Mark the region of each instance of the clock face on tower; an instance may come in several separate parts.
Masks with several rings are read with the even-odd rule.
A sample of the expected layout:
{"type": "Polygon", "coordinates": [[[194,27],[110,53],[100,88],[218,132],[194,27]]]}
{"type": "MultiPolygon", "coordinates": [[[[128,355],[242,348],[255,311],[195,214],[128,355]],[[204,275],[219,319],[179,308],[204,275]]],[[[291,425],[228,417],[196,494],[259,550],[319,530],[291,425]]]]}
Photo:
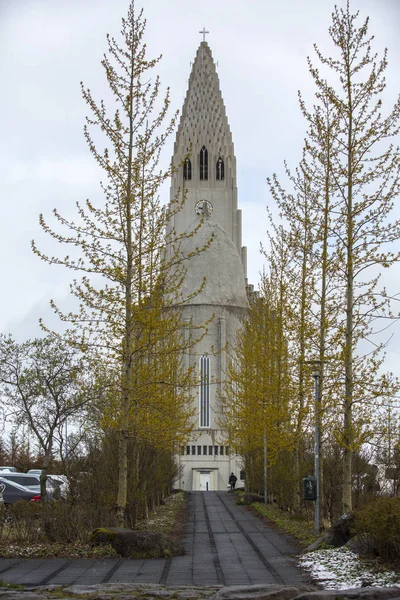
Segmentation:
{"type": "Polygon", "coordinates": [[[207,200],[201,200],[197,202],[196,202],[195,206],[195,210],[194,208],[196,214],[199,215],[202,213],[203,205],[203,203],[206,203],[208,207],[208,211],[210,215],[211,214],[213,210],[213,206],[211,202],[207,200]]]}

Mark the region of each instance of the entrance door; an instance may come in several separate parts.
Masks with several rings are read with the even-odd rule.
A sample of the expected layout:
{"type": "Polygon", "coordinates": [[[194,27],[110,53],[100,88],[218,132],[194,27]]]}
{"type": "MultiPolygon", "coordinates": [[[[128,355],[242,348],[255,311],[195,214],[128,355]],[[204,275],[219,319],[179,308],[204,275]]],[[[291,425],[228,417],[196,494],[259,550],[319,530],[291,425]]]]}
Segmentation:
{"type": "Polygon", "coordinates": [[[211,473],[209,472],[207,473],[200,473],[200,491],[209,491],[211,488],[211,473]]]}

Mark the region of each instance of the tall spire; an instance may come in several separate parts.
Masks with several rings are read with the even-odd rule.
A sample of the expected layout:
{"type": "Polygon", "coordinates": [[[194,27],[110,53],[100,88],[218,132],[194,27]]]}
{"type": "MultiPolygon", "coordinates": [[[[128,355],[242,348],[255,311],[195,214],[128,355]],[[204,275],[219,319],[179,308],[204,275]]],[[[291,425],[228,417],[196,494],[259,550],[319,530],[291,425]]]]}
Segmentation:
{"type": "MultiPolygon", "coordinates": [[[[208,201],[213,217],[233,241],[242,260],[244,270],[246,274],[246,260],[245,251],[242,247],[242,233],[241,212],[238,208],[236,174],[236,162],[232,137],[220,88],[219,79],[210,49],[206,41],[201,41],[192,68],[187,91],[177,132],[172,162],[176,169],[173,174],[171,185],[171,201],[179,194],[186,194],[186,201],[183,209],[176,214],[171,225],[178,232],[186,231],[194,220],[198,207],[204,200],[208,201]]],[[[207,33],[203,27],[203,37],[207,33]]]]}
{"type": "MultiPolygon", "coordinates": [[[[232,137],[226,114],[226,110],[220,89],[219,80],[211,51],[206,41],[200,43],[190,76],[188,89],[183,107],[175,145],[175,156],[184,157],[190,150],[205,145],[207,149],[217,160],[220,155],[233,159],[234,153],[232,137]]],[[[234,172],[234,178],[236,181],[236,173],[234,172]]]]}

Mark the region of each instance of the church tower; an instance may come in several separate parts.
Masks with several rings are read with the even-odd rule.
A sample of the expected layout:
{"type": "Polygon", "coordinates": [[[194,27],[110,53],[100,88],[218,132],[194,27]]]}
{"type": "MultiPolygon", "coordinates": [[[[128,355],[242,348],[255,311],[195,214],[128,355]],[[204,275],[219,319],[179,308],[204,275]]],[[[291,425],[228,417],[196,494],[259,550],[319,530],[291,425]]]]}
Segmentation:
{"type": "Polygon", "coordinates": [[[209,322],[206,335],[194,346],[191,354],[185,357],[187,367],[194,366],[198,375],[198,388],[192,391],[195,405],[194,430],[191,438],[179,457],[180,477],[176,484],[185,490],[227,490],[229,474],[233,471],[240,481],[241,457],[234,456],[226,445],[223,430],[223,415],[220,400],[226,375],[228,354],[234,347],[237,333],[248,310],[246,287],[246,248],[242,247],[242,233],[241,212],[237,207],[236,163],[233,143],[215,65],[207,41],[202,41],[194,61],[174,147],[173,164],[180,167],[173,174],[171,185],[171,200],[186,190],[186,201],[183,209],[174,216],[172,226],[177,233],[196,232],[182,243],[183,255],[194,254],[188,261],[185,279],[181,291],[185,299],[198,290],[205,277],[205,286],[183,307],[184,336],[192,336],[191,328],[209,322]],[[195,249],[205,247],[211,239],[211,243],[206,250],[196,254],[195,249]]]}

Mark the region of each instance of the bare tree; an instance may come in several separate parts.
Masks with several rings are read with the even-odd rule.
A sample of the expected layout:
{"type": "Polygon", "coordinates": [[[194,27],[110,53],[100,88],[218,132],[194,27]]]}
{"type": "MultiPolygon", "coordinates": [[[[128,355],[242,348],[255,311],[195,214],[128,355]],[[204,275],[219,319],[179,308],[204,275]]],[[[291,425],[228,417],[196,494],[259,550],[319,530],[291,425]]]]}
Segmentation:
{"type": "Polygon", "coordinates": [[[99,389],[87,378],[85,364],[77,352],[65,347],[60,347],[58,340],[49,337],[40,339],[30,340],[21,344],[16,343],[12,338],[0,335],[0,384],[3,395],[6,400],[8,417],[16,424],[26,426],[33,435],[43,455],[41,482],[41,496],[46,497],[47,469],[54,453],[59,451],[61,440],[58,435],[68,419],[72,425],[82,414],[89,403],[98,398],[99,389]]]}

